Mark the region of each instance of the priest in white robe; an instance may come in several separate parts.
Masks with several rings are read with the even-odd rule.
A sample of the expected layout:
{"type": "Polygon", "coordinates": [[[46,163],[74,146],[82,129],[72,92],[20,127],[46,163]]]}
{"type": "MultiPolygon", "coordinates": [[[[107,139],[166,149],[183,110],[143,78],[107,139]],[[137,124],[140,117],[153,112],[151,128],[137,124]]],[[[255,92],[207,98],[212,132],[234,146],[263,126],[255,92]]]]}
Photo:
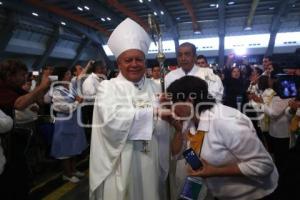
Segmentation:
{"type": "Polygon", "coordinates": [[[146,66],[145,59],[150,44],[150,40],[148,35],[143,28],[127,17],[114,31],[111,35],[108,41],[108,46],[117,58],[117,62],[120,72],[117,78],[102,81],[98,89],[94,106],[92,134],[90,156],[90,199],[101,200],[154,200],[166,199],[166,195],[165,182],[168,174],[169,162],[169,137],[168,124],[157,118],[159,111],[159,106],[157,94],[160,93],[160,88],[151,80],[145,77],[146,66]]]}

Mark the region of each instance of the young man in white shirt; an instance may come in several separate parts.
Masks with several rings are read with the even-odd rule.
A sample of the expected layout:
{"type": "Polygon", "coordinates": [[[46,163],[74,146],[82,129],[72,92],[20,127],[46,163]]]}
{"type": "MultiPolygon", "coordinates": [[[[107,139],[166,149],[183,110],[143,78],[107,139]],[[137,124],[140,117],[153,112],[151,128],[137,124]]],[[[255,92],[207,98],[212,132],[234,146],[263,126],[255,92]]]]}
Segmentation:
{"type": "Polygon", "coordinates": [[[152,68],[152,78],[151,79],[160,86],[161,85],[160,80],[161,75],[160,72],[160,67],[159,66],[155,66],[153,67],[152,68]]]}

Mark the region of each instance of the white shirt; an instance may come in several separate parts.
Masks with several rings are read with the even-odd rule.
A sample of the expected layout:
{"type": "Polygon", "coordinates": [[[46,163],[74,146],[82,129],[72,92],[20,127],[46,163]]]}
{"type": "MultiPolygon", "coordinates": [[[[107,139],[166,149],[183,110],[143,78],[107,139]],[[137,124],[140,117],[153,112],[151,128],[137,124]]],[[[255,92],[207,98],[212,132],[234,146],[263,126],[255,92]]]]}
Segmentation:
{"type": "MultiPolygon", "coordinates": [[[[11,130],[13,126],[13,121],[11,117],[7,115],[1,110],[0,111],[0,134],[3,133],[5,133],[11,130]]],[[[4,166],[6,162],[5,156],[4,156],[2,147],[1,142],[1,138],[0,140],[0,175],[3,172],[4,166]]]]}
{"type": "Polygon", "coordinates": [[[208,110],[201,114],[199,123],[198,130],[205,131],[206,133],[201,152],[201,158],[205,160],[209,163],[215,166],[223,166],[232,163],[237,163],[239,168],[244,175],[242,176],[215,177],[207,178],[205,180],[207,186],[215,197],[222,199],[240,200],[259,199],[273,192],[277,186],[278,177],[278,173],[271,157],[258,138],[255,130],[250,119],[246,116],[237,110],[217,103],[212,109],[208,110]]]}
{"type": "Polygon", "coordinates": [[[208,90],[211,95],[218,101],[222,100],[224,88],[221,80],[218,76],[214,74],[212,69],[208,68],[201,68],[196,65],[194,65],[192,69],[187,73],[186,73],[181,69],[183,68],[179,68],[168,73],[165,77],[165,88],[168,88],[172,82],[185,76],[189,75],[198,77],[206,81],[208,85],[208,90]]]}
{"type": "Polygon", "coordinates": [[[152,78],[150,79],[153,80],[156,84],[160,86],[161,84],[160,79],[156,79],[152,78]]]}
{"type": "Polygon", "coordinates": [[[274,137],[277,138],[289,138],[289,134],[288,129],[289,131],[289,125],[291,117],[292,116],[287,115],[285,111],[288,106],[288,102],[292,99],[282,99],[278,96],[274,96],[271,101],[269,105],[268,104],[264,104],[262,108],[265,114],[269,116],[270,117],[270,121],[269,134],[274,137]]]}
{"type": "Polygon", "coordinates": [[[93,73],[91,73],[84,81],[82,87],[82,92],[86,101],[91,101],[93,102],[95,98],[96,92],[97,94],[97,89],[101,81],[105,79],[100,78],[97,74],[93,73]]]}

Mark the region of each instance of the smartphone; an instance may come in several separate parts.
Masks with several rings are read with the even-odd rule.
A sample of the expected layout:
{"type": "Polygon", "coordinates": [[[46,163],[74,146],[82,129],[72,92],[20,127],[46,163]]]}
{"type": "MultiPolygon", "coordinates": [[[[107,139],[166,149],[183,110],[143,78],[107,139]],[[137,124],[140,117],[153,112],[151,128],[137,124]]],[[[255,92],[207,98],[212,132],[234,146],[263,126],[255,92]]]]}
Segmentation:
{"type": "Polygon", "coordinates": [[[180,200],[197,200],[202,187],[202,183],[201,179],[200,179],[196,177],[186,177],[185,180],[182,190],[180,194],[180,200]]]}
{"type": "Polygon", "coordinates": [[[203,165],[199,158],[195,152],[192,148],[190,148],[186,150],[183,153],[183,155],[187,163],[191,166],[193,170],[197,170],[201,168],[203,165]]]}

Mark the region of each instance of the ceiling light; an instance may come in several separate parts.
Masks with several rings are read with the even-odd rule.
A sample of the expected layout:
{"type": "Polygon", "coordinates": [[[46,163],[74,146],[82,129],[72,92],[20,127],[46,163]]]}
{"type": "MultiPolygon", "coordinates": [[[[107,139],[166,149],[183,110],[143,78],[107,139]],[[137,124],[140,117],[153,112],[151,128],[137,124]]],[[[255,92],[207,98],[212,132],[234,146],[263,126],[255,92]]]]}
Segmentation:
{"type": "Polygon", "coordinates": [[[143,0],[139,0],[140,3],[143,3],[143,0]]]}
{"type": "Polygon", "coordinates": [[[243,56],[247,54],[247,49],[243,47],[237,47],[239,48],[234,48],[234,50],[235,54],[239,56],[243,56]]]}
{"type": "Polygon", "coordinates": [[[294,4],[291,6],[294,8],[297,6],[294,4]]]}
{"type": "Polygon", "coordinates": [[[102,16],[101,21],[105,22],[106,21],[105,18],[104,19],[102,16]]]}
{"type": "Polygon", "coordinates": [[[234,5],[236,3],[234,1],[230,1],[229,0],[228,5],[234,5]]]}
{"type": "Polygon", "coordinates": [[[180,17],[176,17],[176,20],[180,20],[181,18],[180,17]]]}
{"type": "Polygon", "coordinates": [[[243,29],[246,31],[252,30],[252,27],[250,26],[248,26],[243,29]]]}
{"type": "Polygon", "coordinates": [[[154,12],[154,15],[157,16],[157,14],[158,13],[154,12]]]}
{"type": "Polygon", "coordinates": [[[79,6],[77,6],[77,9],[81,11],[83,11],[83,8],[79,6]]]}
{"type": "Polygon", "coordinates": [[[67,24],[65,22],[61,21],[61,25],[65,26],[67,24]]]}
{"type": "Polygon", "coordinates": [[[148,2],[151,2],[151,0],[148,0],[148,2]]]}
{"type": "Polygon", "coordinates": [[[91,9],[87,6],[85,6],[83,7],[87,10],[89,10],[91,9]]]}
{"type": "Polygon", "coordinates": [[[159,14],[164,15],[164,12],[162,11],[159,12],[161,13],[159,14]]]}
{"type": "Polygon", "coordinates": [[[216,8],[220,7],[218,6],[220,5],[216,4],[216,8]]]}
{"type": "Polygon", "coordinates": [[[273,7],[269,7],[269,10],[274,10],[276,8],[273,7]]]}
{"type": "Polygon", "coordinates": [[[216,4],[211,4],[208,6],[212,7],[216,7],[216,4]]]}
{"type": "Polygon", "coordinates": [[[38,13],[32,12],[32,15],[36,16],[36,17],[40,15],[36,14],[38,13]]]}
{"type": "Polygon", "coordinates": [[[111,21],[111,18],[109,17],[105,18],[109,21],[111,21]]]}
{"type": "Polygon", "coordinates": [[[0,5],[3,5],[2,1],[1,3],[0,1],[0,5]]]}

